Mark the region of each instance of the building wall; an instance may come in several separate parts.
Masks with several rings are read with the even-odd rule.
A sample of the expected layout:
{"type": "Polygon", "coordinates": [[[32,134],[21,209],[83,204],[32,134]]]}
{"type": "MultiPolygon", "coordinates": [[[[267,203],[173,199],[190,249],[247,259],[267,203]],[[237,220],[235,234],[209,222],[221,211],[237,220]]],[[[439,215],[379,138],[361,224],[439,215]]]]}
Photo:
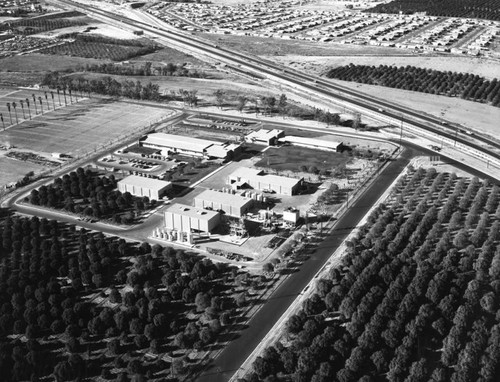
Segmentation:
{"type": "Polygon", "coordinates": [[[199,198],[195,198],[195,206],[199,208],[210,208],[213,210],[223,210],[226,214],[231,216],[240,217],[244,214],[250,209],[252,204],[252,200],[250,200],[245,204],[241,207],[232,205],[228,203],[218,202],[208,200],[204,200],[199,198]]]}
{"type": "Polygon", "coordinates": [[[165,211],[165,227],[168,229],[175,229],[184,232],[188,232],[192,229],[204,232],[212,232],[216,228],[220,221],[220,217],[221,216],[217,215],[212,218],[207,220],[188,216],[170,211],[165,211]]]}
{"type": "Polygon", "coordinates": [[[166,186],[160,189],[154,189],[126,184],[127,183],[118,183],[118,190],[123,193],[128,192],[133,195],[140,197],[147,196],[151,200],[158,200],[162,197],[164,193],[170,186],[166,186]]]}

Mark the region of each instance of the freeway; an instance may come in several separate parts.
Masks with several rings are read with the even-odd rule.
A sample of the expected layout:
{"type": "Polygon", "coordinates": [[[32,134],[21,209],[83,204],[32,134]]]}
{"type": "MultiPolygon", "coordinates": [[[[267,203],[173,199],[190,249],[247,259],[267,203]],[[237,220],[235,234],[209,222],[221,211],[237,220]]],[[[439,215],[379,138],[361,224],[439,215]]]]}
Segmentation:
{"type": "Polygon", "coordinates": [[[225,61],[233,63],[239,67],[248,69],[259,75],[265,74],[270,78],[274,78],[289,83],[297,90],[301,89],[314,94],[352,104],[357,107],[399,122],[404,114],[406,122],[410,122],[409,118],[412,117],[411,124],[421,129],[426,130],[484,153],[500,161],[500,154],[477,143],[470,141],[472,137],[483,144],[486,144],[500,151],[500,143],[483,136],[447,124],[443,125],[443,120],[396,105],[332,83],[321,78],[299,72],[259,58],[243,54],[239,52],[223,48],[213,43],[182,33],[164,29],[139,21],[130,19],[124,16],[118,16],[113,13],[101,10],[97,8],[68,0],[56,0],[64,5],[75,7],[107,19],[135,29],[140,28],[149,33],[169,40],[187,47],[201,51],[225,61]]]}

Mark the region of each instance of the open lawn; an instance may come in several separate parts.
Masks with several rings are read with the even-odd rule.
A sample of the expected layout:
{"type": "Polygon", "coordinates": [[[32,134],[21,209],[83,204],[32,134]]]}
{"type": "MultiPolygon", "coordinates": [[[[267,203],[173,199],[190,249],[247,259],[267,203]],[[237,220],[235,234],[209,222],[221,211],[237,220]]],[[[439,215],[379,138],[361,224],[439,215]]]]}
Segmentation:
{"type": "Polygon", "coordinates": [[[259,167],[270,168],[279,171],[299,171],[300,166],[305,166],[309,169],[311,167],[315,167],[320,170],[330,170],[342,164],[346,164],[350,159],[348,156],[329,151],[324,151],[295,146],[284,146],[277,148],[271,147],[262,154],[260,160],[254,166],[259,167]]]}
{"type": "Polygon", "coordinates": [[[17,160],[2,156],[0,156],[0,188],[7,184],[11,182],[15,182],[31,171],[37,172],[46,167],[27,162],[22,162],[17,160]]]}
{"type": "MultiPolygon", "coordinates": [[[[56,94],[55,99],[56,111],[52,110],[53,104],[48,97],[51,110],[47,112],[47,106],[43,98],[44,115],[36,115],[30,95],[33,91],[21,90],[0,97],[0,112],[3,113],[6,125],[10,124],[6,107],[7,102],[18,101],[17,112],[20,124],[10,127],[0,133],[0,142],[7,142],[17,147],[42,152],[58,152],[78,156],[93,150],[97,147],[123,137],[129,134],[158,121],[172,113],[170,110],[143,106],[103,99],[85,99],[71,105],[59,107],[59,103],[56,94]],[[23,114],[19,105],[19,100],[30,96],[31,102],[31,115],[36,118],[22,121],[23,114]]],[[[64,106],[64,99],[61,94],[62,104],[64,106]]],[[[14,114],[12,110],[12,117],[15,123],[14,114]]],[[[38,103],[38,113],[40,113],[40,107],[38,103]]],[[[27,110],[25,114],[28,119],[27,110]]]]}

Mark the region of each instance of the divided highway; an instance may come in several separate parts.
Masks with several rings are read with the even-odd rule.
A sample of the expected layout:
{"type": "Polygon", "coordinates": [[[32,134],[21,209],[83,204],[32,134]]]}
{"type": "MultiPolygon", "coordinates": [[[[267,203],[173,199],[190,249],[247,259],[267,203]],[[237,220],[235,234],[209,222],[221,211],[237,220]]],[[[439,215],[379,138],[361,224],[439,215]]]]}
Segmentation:
{"type": "Polygon", "coordinates": [[[223,48],[214,43],[205,41],[186,34],[164,29],[139,21],[135,20],[90,6],[68,0],[56,0],[66,5],[101,17],[131,28],[135,30],[139,28],[151,34],[168,39],[173,42],[204,53],[225,62],[232,63],[239,71],[243,68],[256,74],[257,79],[266,76],[270,79],[286,82],[298,90],[302,90],[320,96],[352,104],[359,108],[399,121],[403,117],[414,126],[441,136],[450,140],[455,141],[492,157],[500,161],[500,155],[497,151],[491,150],[475,142],[471,142],[471,137],[500,151],[500,143],[483,136],[456,127],[442,124],[443,120],[396,105],[332,83],[321,78],[296,71],[259,58],[223,48]],[[419,119],[410,121],[409,117],[419,119]]]}

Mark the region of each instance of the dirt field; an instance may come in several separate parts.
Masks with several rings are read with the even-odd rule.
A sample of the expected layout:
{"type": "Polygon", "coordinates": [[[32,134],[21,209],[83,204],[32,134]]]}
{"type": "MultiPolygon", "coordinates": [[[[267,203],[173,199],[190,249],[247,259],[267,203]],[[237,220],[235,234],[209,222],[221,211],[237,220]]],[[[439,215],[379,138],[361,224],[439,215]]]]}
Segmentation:
{"type": "Polygon", "coordinates": [[[444,118],[452,122],[461,124],[471,130],[474,130],[488,134],[498,139],[500,130],[499,124],[500,118],[500,108],[486,105],[481,103],[443,96],[434,95],[372,85],[360,84],[342,81],[337,81],[343,85],[386,100],[406,106],[411,109],[423,111],[431,115],[444,118]]]}
{"type": "MultiPolygon", "coordinates": [[[[22,114],[18,106],[18,116],[20,124],[0,133],[0,142],[7,142],[19,148],[24,148],[36,151],[49,153],[56,152],[69,154],[77,156],[92,150],[97,146],[124,136],[140,128],[148,125],[170,114],[169,110],[117,102],[94,99],[90,100],[86,99],[75,104],[58,108],[58,101],[56,96],[56,111],[51,110],[31,120],[21,122],[22,114]]],[[[28,96],[28,91],[21,91],[0,97],[0,108],[6,116],[5,103],[17,99],[22,99],[28,96]]],[[[36,115],[32,106],[32,116],[36,115]]]]}
{"type": "Polygon", "coordinates": [[[138,62],[146,62],[144,61],[158,62],[173,63],[177,64],[188,63],[195,66],[207,66],[206,63],[190,55],[177,50],[170,48],[166,47],[153,53],[133,58],[128,61],[133,62],[131,63],[138,62]]]}
{"type": "Polygon", "coordinates": [[[290,40],[275,38],[266,38],[260,37],[227,35],[209,34],[204,33],[199,36],[214,41],[228,48],[242,51],[261,56],[280,56],[292,55],[315,56],[338,56],[351,55],[370,56],[374,55],[378,56],[382,55],[393,56],[410,56],[413,54],[409,51],[385,47],[371,46],[361,46],[342,44],[314,42],[310,42],[297,40],[290,40]]]}
{"type": "MultiPolygon", "coordinates": [[[[217,90],[222,89],[226,94],[226,98],[230,100],[236,100],[236,95],[245,95],[251,98],[260,95],[268,95],[272,94],[276,96],[278,93],[273,93],[266,89],[262,88],[257,85],[251,84],[244,79],[238,78],[235,76],[230,75],[225,79],[206,79],[185,77],[167,76],[153,76],[149,77],[133,76],[112,76],[118,81],[130,80],[135,81],[139,80],[143,83],[151,82],[160,86],[160,94],[166,93],[168,96],[172,90],[176,92],[180,89],[189,90],[198,90],[197,96],[200,100],[200,105],[207,101],[211,103],[215,103],[215,98],[212,94],[217,90]]],[[[89,79],[102,77],[108,75],[92,73],[88,73],[84,76],[89,79]]]]}
{"type": "Polygon", "coordinates": [[[292,55],[272,57],[272,59],[284,65],[289,65],[293,68],[306,71],[320,75],[325,73],[328,69],[353,63],[357,65],[372,65],[408,66],[406,65],[443,71],[455,71],[475,74],[489,79],[500,78],[500,73],[499,64],[490,60],[474,57],[461,57],[446,55],[424,55],[402,56],[391,55],[369,56],[350,55],[340,56],[336,55],[331,57],[317,56],[308,56],[292,55]]]}
{"type": "Polygon", "coordinates": [[[42,33],[33,35],[33,36],[38,37],[56,37],[64,34],[76,32],[83,32],[89,28],[96,28],[84,34],[97,34],[118,39],[135,39],[138,37],[131,32],[123,30],[114,26],[96,22],[95,23],[93,19],[89,19],[90,22],[84,26],[78,26],[63,28],[42,33]]]}

